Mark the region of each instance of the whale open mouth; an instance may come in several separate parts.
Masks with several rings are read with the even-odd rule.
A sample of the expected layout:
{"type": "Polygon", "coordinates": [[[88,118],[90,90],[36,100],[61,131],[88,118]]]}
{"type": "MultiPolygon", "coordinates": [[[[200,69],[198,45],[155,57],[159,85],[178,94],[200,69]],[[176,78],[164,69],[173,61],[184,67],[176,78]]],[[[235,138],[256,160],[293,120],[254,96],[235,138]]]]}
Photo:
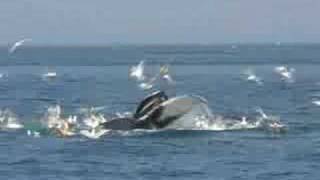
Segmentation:
{"type": "Polygon", "coordinates": [[[116,118],[103,124],[104,129],[122,130],[143,129],[165,129],[188,130],[230,130],[251,129],[255,129],[259,128],[271,130],[276,129],[282,129],[286,127],[280,123],[279,119],[263,114],[265,116],[249,117],[244,116],[230,117],[226,117],[221,115],[213,114],[208,105],[207,101],[202,97],[194,95],[185,95],[168,98],[163,92],[159,91],[151,94],[141,101],[133,117],[116,118]]]}

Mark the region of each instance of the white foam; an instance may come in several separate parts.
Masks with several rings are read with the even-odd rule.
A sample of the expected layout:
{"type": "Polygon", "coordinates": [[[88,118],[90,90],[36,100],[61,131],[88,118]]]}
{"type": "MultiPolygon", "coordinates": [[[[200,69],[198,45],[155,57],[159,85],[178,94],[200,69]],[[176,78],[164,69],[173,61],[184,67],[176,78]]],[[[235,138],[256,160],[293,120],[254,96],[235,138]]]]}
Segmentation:
{"type": "Polygon", "coordinates": [[[37,137],[36,138],[40,137],[40,132],[34,131],[33,132],[33,137],[37,137]]]}
{"type": "Polygon", "coordinates": [[[22,124],[16,123],[8,123],[6,127],[6,128],[11,129],[20,129],[24,127],[22,124]]]}
{"type": "Polygon", "coordinates": [[[98,130],[93,129],[91,130],[82,130],[81,129],[80,134],[88,138],[93,139],[97,139],[111,131],[111,130],[102,129],[98,130]]]}
{"type": "Polygon", "coordinates": [[[5,129],[20,129],[24,127],[19,121],[16,115],[8,109],[4,109],[6,110],[0,110],[0,128],[5,129]]]}
{"type": "MultiPolygon", "coordinates": [[[[156,132],[168,129],[183,130],[208,130],[215,131],[238,130],[259,129],[275,131],[281,131],[287,127],[280,122],[280,118],[268,115],[260,108],[256,109],[260,116],[250,119],[245,116],[235,119],[227,118],[217,114],[213,114],[207,104],[207,101],[201,97],[195,96],[188,96],[190,100],[188,104],[191,108],[187,108],[185,114],[170,124],[165,129],[157,130],[139,130],[121,131],[107,130],[100,126],[103,123],[109,121],[103,114],[95,112],[89,111],[84,116],[80,116],[81,120],[78,120],[77,116],[71,115],[66,118],[62,118],[62,111],[60,105],[49,107],[42,121],[45,125],[59,136],[64,137],[74,136],[78,134],[91,139],[97,139],[108,133],[119,132],[119,134],[123,136],[130,135],[135,135],[144,132],[156,132]]],[[[115,114],[119,117],[129,117],[133,115],[128,112],[115,114]]],[[[30,130],[26,131],[29,136],[39,136],[36,132],[30,130]]],[[[0,123],[6,121],[3,117],[0,111],[0,123]]]]}
{"type": "Polygon", "coordinates": [[[37,131],[27,130],[27,135],[29,136],[36,137],[36,138],[40,137],[40,132],[37,131]]]}
{"type": "Polygon", "coordinates": [[[116,116],[119,118],[132,117],[132,113],[130,112],[116,112],[116,116]]]}
{"type": "Polygon", "coordinates": [[[52,130],[60,136],[66,137],[67,136],[72,136],[76,134],[75,131],[78,125],[77,120],[77,116],[72,116],[72,115],[67,118],[63,118],[61,114],[61,107],[58,105],[54,106],[49,107],[45,115],[42,119],[41,121],[43,125],[52,130]]]}
{"type": "Polygon", "coordinates": [[[273,130],[282,130],[286,128],[286,126],[280,122],[280,118],[273,116],[269,116],[265,114],[261,108],[257,110],[261,115],[253,119],[249,119],[245,116],[238,118],[240,119],[235,119],[225,118],[224,116],[213,114],[209,108],[206,103],[200,102],[194,102],[191,110],[187,113],[171,124],[166,128],[170,129],[174,129],[195,130],[210,130],[214,131],[237,130],[256,129],[273,130]]]}

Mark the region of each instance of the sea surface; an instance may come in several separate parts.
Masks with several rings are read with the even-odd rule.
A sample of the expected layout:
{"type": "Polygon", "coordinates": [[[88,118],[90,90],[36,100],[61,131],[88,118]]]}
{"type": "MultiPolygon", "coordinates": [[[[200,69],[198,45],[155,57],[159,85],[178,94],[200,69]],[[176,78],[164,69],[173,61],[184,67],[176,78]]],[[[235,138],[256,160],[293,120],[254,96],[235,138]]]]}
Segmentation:
{"type": "Polygon", "coordinates": [[[163,179],[167,179],[254,180],[299,180],[303,179],[316,180],[320,178],[320,107],[316,103],[320,98],[320,44],[285,44],[277,45],[243,44],[233,45],[150,45],[142,46],[126,45],[87,47],[49,47],[21,46],[12,54],[8,54],[8,47],[0,47],[0,108],[11,112],[24,127],[18,130],[2,128],[0,132],[0,179],[24,180],[51,179],[163,179]],[[78,115],[81,108],[104,107],[100,112],[106,116],[111,116],[120,112],[133,112],[141,99],[152,91],[141,90],[129,76],[130,67],[138,64],[143,59],[150,74],[158,72],[159,65],[167,64],[170,68],[170,73],[175,83],[166,88],[174,95],[195,94],[204,97],[213,113],[222,116],[259,116],[256,109],[262,109],[266,115],[276,117],[285,129],[280,131],[261,127],[221,128],[209,127],[196,130],[188,129],[180,130],[126,131],[103,136],[98,139],[90,139],[81,135],[65,138],[58,137],[53,134],[28,135],[28,131],[35,131],[43,128],[40,121],[50,106],[60,105],[63,116],[78,115]],[[288,81],[281,78],[274,68],[280,66],[285,66],[294,69],[292,79],[288,81]],[[260,78],[261,84],[247,79],[248,70],[260,78]],[[48,72],[56,72],[57,76],[53,78],[43,77],[48,72]]]}

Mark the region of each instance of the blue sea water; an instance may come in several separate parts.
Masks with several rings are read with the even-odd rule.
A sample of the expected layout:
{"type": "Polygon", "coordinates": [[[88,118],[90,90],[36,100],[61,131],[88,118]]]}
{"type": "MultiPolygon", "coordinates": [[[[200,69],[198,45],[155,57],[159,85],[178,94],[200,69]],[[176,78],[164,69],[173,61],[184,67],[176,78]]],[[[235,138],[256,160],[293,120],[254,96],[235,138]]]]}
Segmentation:
{"type": "Polygon", "coordinates": [[[0,109],[9,108],[26,127],[19,130],[4,130],[0,132],[0,178],[20,180],[25,179],[187,179],[206,179],[229,180],[252,179],[281,180],[319,179],[320,157],[320,108],[311,102],[320,97],[320,45],[249,45],[241,44],[236,46],[226,45],[190,45],[186,46],[178,45],[83,47],[36,47],[22,46],[13,54],[9,55],[6,47],[0,48],[0,73],[7,75],[0,79],[0,109]],[[216,114],[227,115],[239,114],[254,115],[256,107],[261,107],[267,114],[278,116],[286,128],[286,132],[275,132],[264,129],[210,130],[167,130],[163,131],[129,132],[106,136],[94,140],[79,136],[62,138],[47,134],[37,137],[27,136],[27,129],[33,129],[50,106],[60,104],[64,115],[76,115],[80,107],[104,106],[103,113],[110,114],[134,110],[137,104],[147,93],[138,88],[135,82],[129,79],[128,72],[130,67],[136,64],[143,59],[153,72],[159,64],[170,64],[170,71],[176,83],[172,88],[177,95],[196,94],[206,98],[212,111],[216,114]],[[283,82],[274,71],[275,66],[286,65],[295,69],[293,82],[283,82]],[[262,77],[263,85],[246,81],[242,73],[249,68],[253,69],[258,77],[262,77]],[[51,80],[45,79],[41,76],[49,70],[57,72],[57,77],[51,80]]]}

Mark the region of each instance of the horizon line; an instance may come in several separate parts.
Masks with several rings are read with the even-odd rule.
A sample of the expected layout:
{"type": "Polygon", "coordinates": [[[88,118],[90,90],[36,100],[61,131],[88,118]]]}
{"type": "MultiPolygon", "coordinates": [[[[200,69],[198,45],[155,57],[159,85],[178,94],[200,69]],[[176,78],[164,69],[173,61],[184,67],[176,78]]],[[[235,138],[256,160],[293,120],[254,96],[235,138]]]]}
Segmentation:
{"type": "MultiPolygon", "coordinates": [[[[276,42],[232,42],[210,43],[112,43],[108,44],[98,43],[72,43],[68,44],[52,43],[33,43],[25,44],[24,47],[109,47],[134,46],[138,47],[151,46],[225,46],[240,45],[238,46],[245,45],[273,45],[277,46],[294,45],[320,45],[320,42],[283,42],[280,41],[276,42]]],[[[7,47],[12,45],[12,43],[9,43],[5,44],[0,44],[0,48],[7,47]]]]}

